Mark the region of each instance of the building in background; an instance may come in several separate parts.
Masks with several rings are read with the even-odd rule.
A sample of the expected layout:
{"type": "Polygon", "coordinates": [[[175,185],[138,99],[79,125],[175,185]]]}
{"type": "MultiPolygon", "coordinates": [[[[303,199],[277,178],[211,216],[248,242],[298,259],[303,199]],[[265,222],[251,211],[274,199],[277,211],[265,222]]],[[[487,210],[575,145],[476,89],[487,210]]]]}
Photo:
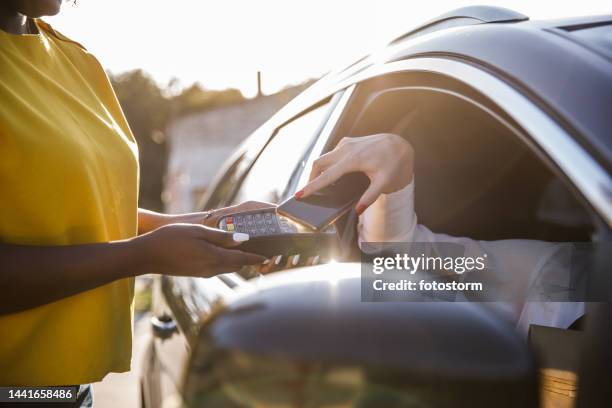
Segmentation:
{"type": "Polygon", "coordinates": [[[162,198],[166,213],[176,213],[194,211],[197,203],[224,162],[238,145],[242,141],[277,111],[306,87],[306,85],[299,85],[272,95],[258,97],[200,112],[191,113],[171,121],[166,130],[166,135],[168,146],[168,159],[162,198]]]}

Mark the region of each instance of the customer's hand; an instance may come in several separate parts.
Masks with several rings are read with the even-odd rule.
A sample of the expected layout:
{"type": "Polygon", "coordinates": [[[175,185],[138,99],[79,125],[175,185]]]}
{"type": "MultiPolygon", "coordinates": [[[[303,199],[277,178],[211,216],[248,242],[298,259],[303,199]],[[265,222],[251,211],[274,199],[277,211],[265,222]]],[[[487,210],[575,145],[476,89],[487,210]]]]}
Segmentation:
{"type": "Polygon", "coordinates": [[[244,265],[255,265],[260,264],[264,261],[265,257],[232,249],[249,238],[247,234],[237,233],[231,233],[195,224],[170,224],[133,239],[133,243],[143,266],[147,272],[180,276],[191,276],[208,277],[218,274],[237,270],[244,265]]]}
{"type": "Polygon", "coordinates": [[[386,133],[354,138],[343,138],[334,150],[323,155],[314,162],[311,172],[309,183],[300,191],[295,194],[297,198],[306,197],[335,181],[345,174],[360,171],[366,174],[370,179],[370,185],[356,205],[356,211],[360,214],[382,194],[388,194],[399,190],[406,186],[412,181],[413,173],[414,152],[412,146],[404,139],[397,135],[386,133]]]}

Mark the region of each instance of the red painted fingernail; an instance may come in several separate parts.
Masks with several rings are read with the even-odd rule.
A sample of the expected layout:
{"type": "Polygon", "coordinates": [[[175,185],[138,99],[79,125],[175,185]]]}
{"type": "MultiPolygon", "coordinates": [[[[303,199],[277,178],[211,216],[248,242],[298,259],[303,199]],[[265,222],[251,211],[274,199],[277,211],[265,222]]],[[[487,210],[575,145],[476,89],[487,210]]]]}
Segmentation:
{"type": "Polygon", "coordinates": [[[366,209],[367,207],[365,205],[361,204],[355,208],[357,215],[361,215],[366,209]]]}
{"type": "Polygon", "coordinates": [[[295,198],[299,199],[304,195],[304,191],[302,190],[299,191],[294,194],[295,198]]]}

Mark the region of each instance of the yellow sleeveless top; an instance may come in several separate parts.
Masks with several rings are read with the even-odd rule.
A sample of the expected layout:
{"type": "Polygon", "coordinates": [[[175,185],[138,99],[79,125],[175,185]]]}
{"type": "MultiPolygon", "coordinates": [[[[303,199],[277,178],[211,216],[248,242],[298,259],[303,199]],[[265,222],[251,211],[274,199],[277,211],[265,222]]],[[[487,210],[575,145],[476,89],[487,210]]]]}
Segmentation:
{"type": "MultiPolygon", "coordinates": [[[[7,244],[40,245],[70,245],[126,239],[137,235],[138,164],[136,143],[107,77],[99,62],[81,46],[56,32],[44,22],[38,20],[39,35],[16,35],[0,30],[0,242],[7,244]]],[[[130,370],[132,317],[133,279],[123,279],[104,286],[45,305],[17,313],[0,316],[0,385],[56,385],[79,384],[98,381],[111,371],[119,372],[130,370]]]]}

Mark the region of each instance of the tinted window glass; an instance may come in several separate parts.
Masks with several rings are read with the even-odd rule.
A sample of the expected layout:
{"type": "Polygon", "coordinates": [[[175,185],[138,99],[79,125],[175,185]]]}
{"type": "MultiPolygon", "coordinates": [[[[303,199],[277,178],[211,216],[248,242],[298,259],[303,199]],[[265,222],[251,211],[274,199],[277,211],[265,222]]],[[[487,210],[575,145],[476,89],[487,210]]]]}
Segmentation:
{"type": "Polygon", "coordinates": [[[303,166],[306,155],[324,123],[329,110],[330,104],[326,103],[302,115],[280,128],[261,154],[246,177],[234,201],[236,203],[251,200],[263,201],[277,203],[281,201],[288,192],[285,191],[290,181],[303,166]]]}
{"type": "MultiPolygon", "coordinates": [[[[235,161],[222,177],[215,190],[205,204],[205,209],[212,209],[224,206],[228,200],[235,185],[239,181],[240,175],[244,173],[245,162],[243,154],[240,158],[235,161]]],[[[200,205],[197,207],[200,208],[204,206],[200,205]]]]}

